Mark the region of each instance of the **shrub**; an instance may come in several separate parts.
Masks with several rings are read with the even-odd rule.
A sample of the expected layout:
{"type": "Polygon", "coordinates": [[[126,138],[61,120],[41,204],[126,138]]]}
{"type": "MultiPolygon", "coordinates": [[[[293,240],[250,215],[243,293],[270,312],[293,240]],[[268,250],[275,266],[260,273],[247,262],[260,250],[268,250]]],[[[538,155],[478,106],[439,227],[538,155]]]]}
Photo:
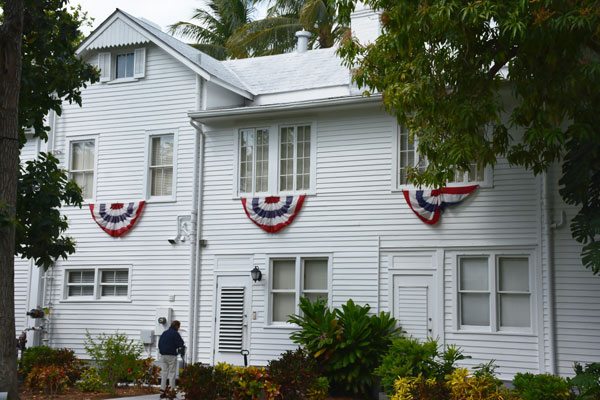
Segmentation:
{"type": "Polygon", "coordinates": [[[569,387],[570,386],[566,379],[548,374],[542,374],[536,375],[529,373],[517,373],[513,381],[515,394],[522,400],[567,400],[570,398],[569,387]]]}
{"type": "Polygon", "coordinates": [[[454,371],[456,362],[469,357],[463,355],[460,350],[453,346],[449,346],[446,351],[440,352],[440,348],[436,340],[430,339],[423,343],[413,337],[408,338],[398,338],[394,339],[387,353],[384,357],[379,367],[375,369],[375,374],[382,377],[382,384],[388,396],[394,393],[395,382],[398,377],[422,377],[425,379],[433,378],[442,383],[446,375],[450,374],[454,371]]]}
{"type": "Polygon", "coordinates": [[[82,391],[87,392],[98,392],[103,391],[104,385],[99,375],[97,367],[90,367],[84,370],[79,381],[77,381],[75,385],[82,391]]]}
{"type": "Polygon", "coordinates": [[[576,400],[600,400],[600,363],[594,363],[588,364],[584,367],[578,363],[574,363],[574,369],[576,376],[569,381],[576,393],[576,400]]]}
{"type": "Polygon", "coordinates": [[[151,358],[145,358],[147,359],[138,360],[138,367],[136,370],[138,374],[135,378],[135,383],[137,386],[141,386],[144,384],[148,386],[155,385],[159,384],[159,379],[161,368],[154,364],[155,359],[151,358]]]}
{"type": "Polygon", "coordinates": [[[314,359],[308,356],[307,352],[300,348],[295,351],[288,351],[282,354],[281,359],[269,361],[268,370],[274,385],[278,387],[280,399],[291,400],[301,400],[325,398],[320,396],[327,394],[328,386],[327,378],[319,376],[316,363],[314,359]]]}
{"type": "Polygon", "coordinates": [[[37,366],[32,368],[26,378],[26,385],[28,389],[53,396],[59,393],[67,387],[69,380],[65,370],[62,366],[52,365],[46,365],[44,366],[37,366]]]}
{"type": "Polygon", "coordinates": [[[188,366],[179,374],[179,388],[186,393],[186,400],[214,400],[218,398],[218,391],[213,380],[213,367],[200,364],[202,363],[196,363],[188,366]]]}
{"type": "Polygon", "coordinates": [[[85,368],[86,362],[77,358],[74,354],[74,351],[65,348],[61,349],[54,349],[47,346],[40,346],[38,347],[31,347],[26,349],[23,355],[22,367],[21,371],[25,377],[29,375],[32,370],[36,367],[55,366],[61,368],[65,373],[68,380],[67,384],[72,385],[79,379],[84,368],[85,368]]]}
{"type": "Polygon", "coordinates": [[[401,331],[397,328],[395,319],[390,317],[389,313],[381,313],[377,315],[367,315],[370,310],[369,306],[357,306],[351,299],[340,309],[336,309],[332,311],[328,308],[325,300],[319,299],[314,302],[302,297],[299,304],[303,315],[295,315],[290,318],[289,322],[299,325],[301,329],[290,335],[294,342],[303,345],[310,355],[318,361],[319,367],[324,376],[328,378],[333,390],[347,392],[364,396],[368,395],[375,382],[373,371],[390,344],[392,339],[400,335],[401,331]]]}
{"type": "Polygon", "coordinates": [[[511,398],[510,392],[504,388],[502,382],[490,373],[477,373],[470,375],[468,369],[462,368],[457,368],[450,374],[446,376],[446,385],[449,392],[449,400],[506,400],[511,398]]]}
{"type": "Polygon", "coordinates": [[[389,400],[439,400],[444,400],[448,399],[448,394],[444,383],[439,381],[434,378],[426,378],[421,375],[414,377],[411,376],[399,377],[394,381],[394,389],[389,400]]]}
{"type": "Polygon", "coordinates": [[[260,399],[263,394],[270,400],[279,398],[279,392],[277,387],[272,382],[269,374],[264,367],[256,367],[250,366],[248,367],[235,367],[235,375],[233,380],[234,384],[233,389],[232,398],[238,400],[253,400],[260,399]]]}
{"type": "Polygon", "coordinates": [[[141,366],[139,362],[143,349],[140,343],[128,338],[124,333],[117,333],[113,335],[100,334],[95,341],[87,331],[85,346],[86,350],[90,356],[96,363],[100,377],[107,386],[109,391],[113,392],[118,383],[123,382],[132,381],[140,375],[141,366]]]}

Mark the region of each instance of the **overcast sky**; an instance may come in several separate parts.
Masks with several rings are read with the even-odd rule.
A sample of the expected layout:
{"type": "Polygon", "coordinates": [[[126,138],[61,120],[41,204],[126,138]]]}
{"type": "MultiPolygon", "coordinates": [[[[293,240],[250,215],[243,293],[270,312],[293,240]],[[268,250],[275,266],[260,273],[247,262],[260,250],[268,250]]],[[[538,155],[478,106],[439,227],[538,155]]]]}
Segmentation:
{"type": "MultiPolygon", "coordinates": [[[[81,4],[83,10],[88,12],[88,16],[95,19],[92,29],[94,29],[106,19],[117,7],[136,17],[142,17],[156,23],[165,31],[168,25],[172,24],[179,21],[189,21],[195,8],[203,8],[206,3],[204,0],[169,0],[165,1],[153,0],[70,0],[71,5],[81,4]]],[[[89,34],[91,28],[82,27],[85,34],[89,34]]]]}

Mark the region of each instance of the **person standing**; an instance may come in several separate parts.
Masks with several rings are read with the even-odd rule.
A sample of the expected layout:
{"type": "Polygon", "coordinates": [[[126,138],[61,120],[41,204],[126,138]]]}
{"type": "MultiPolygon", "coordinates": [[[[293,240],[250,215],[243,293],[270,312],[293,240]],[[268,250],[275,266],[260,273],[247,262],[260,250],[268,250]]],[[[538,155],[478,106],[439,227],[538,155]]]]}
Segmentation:
{"type": "Polygon", "coordinates": [[[167,380],[168,378],[170,388],[175,390],[175,382],[177,363],[177,349],[184,346],[184,342],[178,331],[180,327],[180,321],[174,320],[169,328],[162,333],[158,344],[162,367],[161,373],[160,398],[164,398],[168,396],[166,394],[167,380]]]}

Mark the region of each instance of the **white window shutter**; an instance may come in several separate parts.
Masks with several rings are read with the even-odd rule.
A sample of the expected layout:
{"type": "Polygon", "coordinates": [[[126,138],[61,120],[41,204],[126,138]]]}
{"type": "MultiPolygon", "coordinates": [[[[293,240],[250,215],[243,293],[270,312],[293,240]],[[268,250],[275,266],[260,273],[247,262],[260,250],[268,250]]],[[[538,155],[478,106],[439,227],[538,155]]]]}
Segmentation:
{"type": "Polygon", "coordinates": [[[111,52],[106,52],[104,53],[98,53],[98,67],[100,70],[100,81],[103,82],[109,81],[111,78],[111,52]]]}
{"type": "Polygon", "coordinates": [[[139,49],[135,49],[134,58],[134,78],[143,78],[145,75],[145,67],[146,49],[144,48],[137,48],[139,49]]]}

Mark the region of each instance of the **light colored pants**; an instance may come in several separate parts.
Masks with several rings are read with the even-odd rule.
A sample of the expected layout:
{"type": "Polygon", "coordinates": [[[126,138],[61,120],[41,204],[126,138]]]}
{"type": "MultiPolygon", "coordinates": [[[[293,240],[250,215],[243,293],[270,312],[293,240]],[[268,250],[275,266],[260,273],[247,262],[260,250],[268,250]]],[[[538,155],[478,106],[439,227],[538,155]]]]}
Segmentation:
{"type": "Polygon", "coordinates": [[[170,389],[175,389],[175,384],[177,364],[177,355],[161,355],[161,383],[160,388],[163,392],[166,388],[168,378],[169,382],[170,389]]]}

